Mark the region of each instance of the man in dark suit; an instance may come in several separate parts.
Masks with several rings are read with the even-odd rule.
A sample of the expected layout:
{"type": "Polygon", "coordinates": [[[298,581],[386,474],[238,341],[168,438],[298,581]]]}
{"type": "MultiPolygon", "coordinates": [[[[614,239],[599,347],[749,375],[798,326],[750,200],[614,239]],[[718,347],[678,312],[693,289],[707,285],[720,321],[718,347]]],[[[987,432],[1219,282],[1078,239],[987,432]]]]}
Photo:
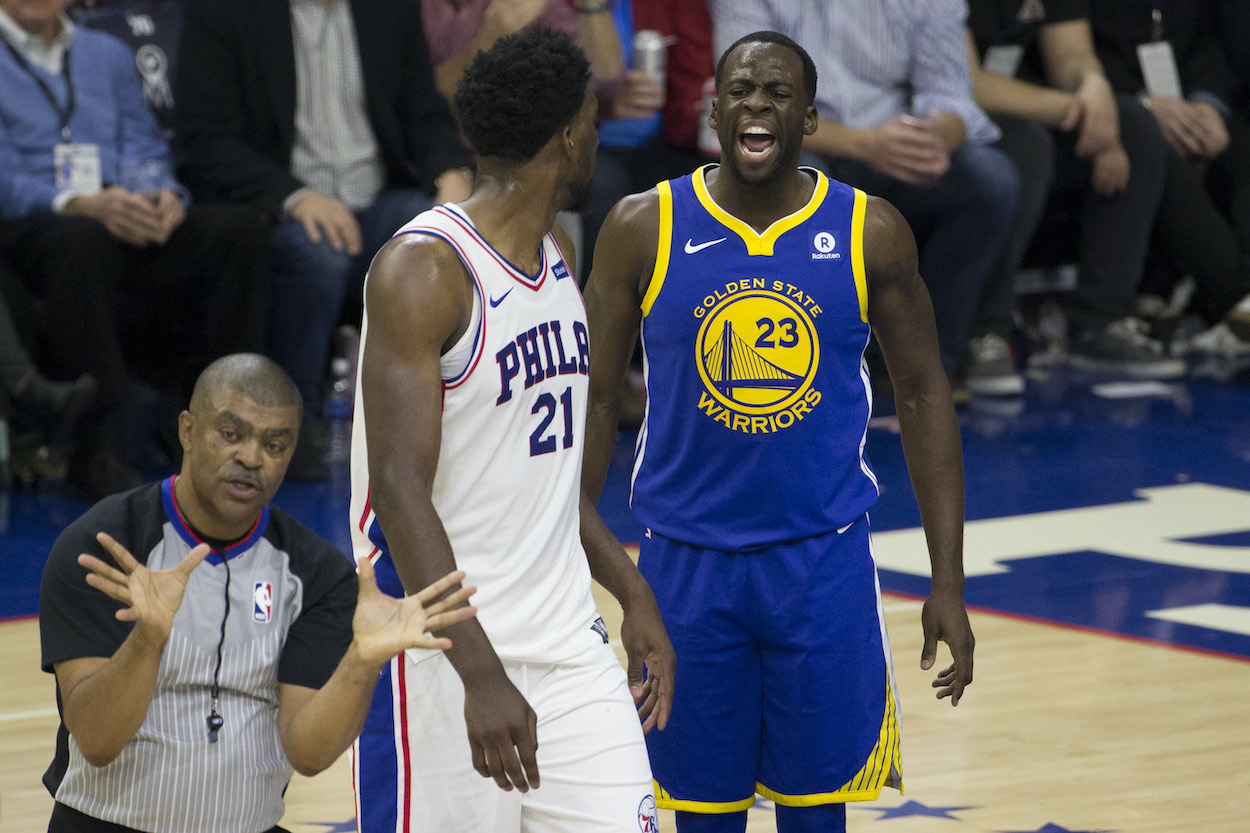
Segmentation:
{"type": "MultiPolygon", "coordinates": [[[[184,180],[198,198],[252,204],[273,219],[275,267],[270,352],[298,384],[307,414],[320,412],[318,391],[333,330],[347,301],[351,312],[359,305],[360,281],[372,255],[400,225],[437,202],[457,201],[470,194],[467,159],[446,101],[436,92],[416,3],[381,0],[191,0],[187,5],[175,85],[177,146],[184,180]]],[[[324,477],[324,465],[315,457],[293,462],[292,476],[324,477]]]]}
{"type": "Polygon", "coordinates": [[[1182,268],[1197,279],[1199,311],[1212,323],[1223,321],[1242,341],[1250,341],[1250,123],[1233,107],[1240,84],[1220,45],[1210,0],[1135,0],[1113,2],[1091,2],[1090,15],[1097,53],[1115,90],[1141,97],[1175,152],[1170,155],[1156,230],[1182,268]],[[1148,56],[1145,65],[1138,49],[1145,47],[1148,56]],[[1158,76],[1173,83],[1160,85],[1158,76]]]}

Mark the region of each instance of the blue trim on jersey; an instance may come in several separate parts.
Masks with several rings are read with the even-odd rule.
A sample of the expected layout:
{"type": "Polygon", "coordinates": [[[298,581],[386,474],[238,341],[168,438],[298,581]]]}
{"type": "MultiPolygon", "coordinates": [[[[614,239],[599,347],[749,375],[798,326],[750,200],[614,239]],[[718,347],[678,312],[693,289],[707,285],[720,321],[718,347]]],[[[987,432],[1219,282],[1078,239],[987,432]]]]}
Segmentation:
{"type": "Polygon", "coordinates": [[[536,290],[542,286],[548,265],[545,247],[540,246],[541,263],[535,275],[530,275],[515,265],[490,244],[477,230],[472,221],[464,211],[451,204],[436,206],[433,210],[451,219],[491,253],[494,258],[502,265],[521,283],[531,289],[536,290]]]}
{"type": "Polygon", "coordinates": [[[485,339],[486,315],[486,299],[477,273],[471,263],[467,254],[455,240],[440,229],[430,226],[409,227],[396,234],[424,234],[441,240],[453,248],[473,281],[481,312],[479,323],[475,333],[469,361],[461,372],[452,377],[442,379],[446,387],[455,387],[465,379],[476,365],[481,356],[481,352],[485,339]]]}
{"type": "MultiPolygon", "coordinates": [[[[180,538],[192,548],[206,542],[193,531],[179,509],[174,496],[174,483],[179,475],[173,475],[163,481],[161,487],[162,499],[166,515],[180,538]]],[[[263,536],[267,529],[269,517],[269,507],[266,503],[260,511],[252,528],[244,538],[224,550],[211,549],[205,561],[213,565],[221,565],[224,559],[230,559],[251,549],[263,536]]]]}
{"type": "MultiPolygon", "coordinates": [[[[391,689],[394,660],[385,665],[378,678],[366,719],[359,737],[356,761],[360,811],[359,828],[362,833],[394,833],[398,816],[398,782],[399,764],[395,743],[394,702],[391,689]]],[[[406,659],[401,652],[397,660],[402,662],[406,659]]]]}

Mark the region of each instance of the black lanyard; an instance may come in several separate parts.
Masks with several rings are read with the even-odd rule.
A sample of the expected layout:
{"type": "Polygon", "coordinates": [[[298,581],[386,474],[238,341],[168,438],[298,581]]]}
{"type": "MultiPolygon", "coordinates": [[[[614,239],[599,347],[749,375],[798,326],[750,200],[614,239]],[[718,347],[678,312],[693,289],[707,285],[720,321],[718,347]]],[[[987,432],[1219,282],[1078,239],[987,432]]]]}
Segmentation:
{"type": "Polygon", "coordinates": [[[1162,0],[1154,0],[1151,16],[1152,20],[1152,41],[1157,42],[1162,40],[1164,31],[1162,8],[1162,0]]]}
{"type": "Polygon", "coordinates": [[[16,61],[33,79],[58,117],[60,122],[62,140],[66,142],[70,141],[70,129],[69,125],[76,108],[75,90],[70,73],[70,52],[68,46],[64,51],[62,71],[67,89],[67,101],[64,110],[52,90],[25,58],[7,38],[0,37],[16,61]]]}

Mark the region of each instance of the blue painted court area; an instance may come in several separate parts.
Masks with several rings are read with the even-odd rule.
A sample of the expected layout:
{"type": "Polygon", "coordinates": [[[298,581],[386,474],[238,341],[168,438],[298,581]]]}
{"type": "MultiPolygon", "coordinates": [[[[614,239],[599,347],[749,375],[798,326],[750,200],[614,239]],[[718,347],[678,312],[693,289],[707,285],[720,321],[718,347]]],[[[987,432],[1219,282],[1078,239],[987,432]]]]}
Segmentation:
{"type": "MultiPolygon", "coordinates": [[[[1173,384],[1112,384],[1063,372],[1030,381],[1025,397],[1008,400],[977,399],[960,409],[966,469],[969,573],[966,595],[969,605],[1023,617],[1250,659],[1250,376],[1245,372],[1227,382],[1199,379],[1173,384]]],[[[87,507],[57,495],[55,482],[41,494],[18,492],[0,498],[0,559],[6,579],[0,587],[0,618],[35,615],[42,560],[59,530],[87,507]]],[[[872,513],[873,528],[882,543],[893,533],[920,525],[889,401],[882,400],[869,433],[867,452],[882,485],[881,500],[872,513]]],[[[340,465],[330,483],[284,485],[275,501],[346,552],[349,548],[346,469],[340,465]]],[[[621,436],[601,503],[604,518],[623,541],[636,543],[642,532],[627,506],[633,435],[621,436]]],[[[923,596],[929,585],[921,569],[893,569],[883,562],[881,582],[884,590],[923,596]]]]}

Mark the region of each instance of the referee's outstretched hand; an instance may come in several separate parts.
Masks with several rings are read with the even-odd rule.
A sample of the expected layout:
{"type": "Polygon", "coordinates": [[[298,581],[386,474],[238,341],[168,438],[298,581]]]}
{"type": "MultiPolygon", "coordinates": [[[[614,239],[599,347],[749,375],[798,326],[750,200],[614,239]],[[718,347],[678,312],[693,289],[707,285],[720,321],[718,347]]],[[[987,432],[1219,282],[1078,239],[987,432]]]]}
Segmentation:
{"type": "Polygon", "coordinates": [[[414,595],[400,599],[388,595],[379,590],[372,564],[367,557],[357,560],[359,584],[357,605],[353,620],[354,643],[361,659],[369,664],[381,666],[406,649],[413,648],[444,650],[451,647],[451,639],[431,636],[430,631],[437,631],[475,616],[477,611],[466,602],[476,591],[474,586],[456,587],[466,577],[463,571],[453,571],[414,595]]]}
{"type": "Polygon", "coordinates": [[[151,570],[139,563],[127,549],[106,533],[100,531],[95,537],[109,553],[118,567],[113,567],[96,557],[85,553],[78,556],[78,563],[89,571],[86,577],[87,584],[127,606],[115,612],[116,618],[149,628],[163,639],[168,637],[171,631],[174,617],[180,607],[191,572],[201,563],[211,550],[208,544],[199,544],[174,568],[167,570],[151,570]]]}

